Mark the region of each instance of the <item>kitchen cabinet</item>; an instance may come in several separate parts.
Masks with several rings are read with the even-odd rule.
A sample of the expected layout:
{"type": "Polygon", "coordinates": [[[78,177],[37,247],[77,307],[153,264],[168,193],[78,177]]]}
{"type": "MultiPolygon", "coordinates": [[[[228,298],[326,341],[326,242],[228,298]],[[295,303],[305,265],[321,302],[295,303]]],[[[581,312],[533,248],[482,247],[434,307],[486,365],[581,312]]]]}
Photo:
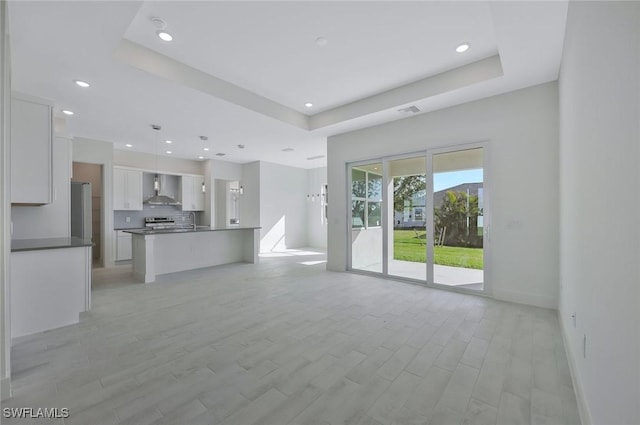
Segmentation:
{"type": "Polygon", "coordinates": [[[113,206],[114,210],[143,210],[143,197],[142,193],[143,181],[143,175],[142,171],[114,167],[113,206]]]}
{"type": "Polygon", "coordinates": [[[11,336],[15,338],[77,323],[81,313],[91,308],[91,278],[92,250],[91,243],[77,238],[52,238],[41,239],[13,240],[11,256],[11,292],[10,296],[11,308],[11,336]]]}
{"type": "Polygon", "coordinates": [[[121,230],[116,230],[116,261],[131,260],[132,256],[132,243],[131,234],[125,232],[121,230]]]}
{"type": "Polygon", "coordinates": [[[14,95],[11,102],[11,203],[15,205],[41,205],[53,203],[52,187],[53,183],[52,144],[52,106],[36,99],[14,95]]]}
{"type": "Polygon", "coordinates": [[[203,211],[205,208],[205,194],[202,190],[202,186],[204,182],[204,176],[182,176],[181,181],[181,193],[182,211],[203,211]]]}

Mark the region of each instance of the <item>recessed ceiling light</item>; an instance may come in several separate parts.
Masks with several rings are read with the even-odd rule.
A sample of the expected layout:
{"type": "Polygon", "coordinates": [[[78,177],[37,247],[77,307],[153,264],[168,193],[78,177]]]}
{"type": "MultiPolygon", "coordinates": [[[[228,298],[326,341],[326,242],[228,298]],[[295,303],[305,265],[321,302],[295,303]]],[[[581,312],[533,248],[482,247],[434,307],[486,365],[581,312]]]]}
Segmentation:
{"type": "Polygon", "coordinates": [[[131,144],[125,144],[125,146],[129,148],[133,147],[133,145],[131,144]]]}
{"type": "Polygon", "coordinates": [[[209,151],[209,149],[210,148],[206,147],[202,149],[205,151],[209,151]]]}
{"type": "Polygon", "coordinates": [[[200,156],[202,155],[198,156],[198,159],[204,159],[204,156],[200,156]]]}
{"type": "Polygon", "coordinates": [[[305,107],[309,108],[313,107],[313,103],[309,102],[306,102],[305,105],[305,107]]]}
{"type": "Polygon", "coordinates": [[[74,80],[75,84],[83,88],[86,88],[90,86],[90,84],[84,81],[80,80],[74,80]]]}
{"type": "Polygon", "coordinates": [[[66,115],[70,115],[68,116],[74,115],[74,112],[73,111],[64,109],[64,110],[61,111],[66,115]]]}
{"type": "Polygon", "coordinates": [[[170,34],[165,30],[160,30],[156,31],[157,36],[162,40],[168,42],[173,40],[173,38],[171,34],[170,34]]]}
{"type": "Polygon", "coordinates": [[[166,140],[165,143],[170,144],[172,144],[174,142],[170,140],[166,140]]]}
{"type": "Polygon", "coordinates": [[[172,154],[172,151],[168,150],[164,152],[168,153],[166,154],[172,154]]]}
{"type": "Polygon", "coordinates": [[[468,43],[463,43],[456,47],[456,52],[461,53],[465,52],[466,51],[470,48],[470,44],[468,43]]]}

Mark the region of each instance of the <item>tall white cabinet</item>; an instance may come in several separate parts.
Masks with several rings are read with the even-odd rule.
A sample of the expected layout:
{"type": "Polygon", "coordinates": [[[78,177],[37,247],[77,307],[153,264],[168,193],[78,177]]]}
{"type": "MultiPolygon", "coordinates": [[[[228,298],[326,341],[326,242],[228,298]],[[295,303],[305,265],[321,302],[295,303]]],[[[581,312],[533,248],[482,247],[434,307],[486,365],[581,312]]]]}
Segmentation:
{"type": "Polygon", "coordinates": [[[114,167],[113,206],[113,210],[143,210],[143,175],[142,171],[123,168],[118,168],[114,167]]]}
{"type": "Polygon", "coordinates": [[[181,177],[181,193],[182,211],[201,211],[205,210],[205,194],[202,190],[204,182],[204,176],[192,176],[186,175],[181,177]]]}
{"type": "Polygon", "coordinates": [[[40,205],[49,204],[53,202],[52,185],[53,180],[52,149],[52,106],[43,101],[25,96],[14,94],[11,101],[11,203],[15,205],[40,205]]]}

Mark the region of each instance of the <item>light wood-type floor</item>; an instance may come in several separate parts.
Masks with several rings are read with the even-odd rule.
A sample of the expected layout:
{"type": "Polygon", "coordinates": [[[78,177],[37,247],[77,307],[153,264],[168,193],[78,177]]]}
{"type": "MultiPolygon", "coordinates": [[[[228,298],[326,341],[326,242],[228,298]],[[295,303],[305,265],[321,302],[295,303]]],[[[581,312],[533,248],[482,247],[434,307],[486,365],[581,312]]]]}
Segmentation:
{"type": "MultiPolygon", "coordinates": [[[[475,424],[579,424],[576,402],[561,337],[556,312],[355,274],[327,272],[321,256],[301,255],[263,258],[260,265],[238,264],[161,276],[155,284],[132,283],[127,267],[95,271],[92,311],[83,316],[80,324],[17,340],[12,352],[14,398],[2,407],[69,408],[70,418],[49,423],[73,425],[132,424],[228,425],[345,424],[475,424]]],[[[44,420],[2,420],[3,424],[48,423],[44,420]]]]}

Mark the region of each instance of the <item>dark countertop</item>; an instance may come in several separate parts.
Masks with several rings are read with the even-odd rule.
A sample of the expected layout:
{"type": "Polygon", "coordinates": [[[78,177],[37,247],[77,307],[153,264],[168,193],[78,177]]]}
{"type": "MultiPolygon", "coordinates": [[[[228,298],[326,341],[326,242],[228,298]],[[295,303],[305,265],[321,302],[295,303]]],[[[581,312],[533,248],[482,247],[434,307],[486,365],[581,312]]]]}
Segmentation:
{"type": "Polygon", "coordinates": [[[11,252],[15,252],[50,249],[71,248],[91,246],[93,245],[92,240],[85,240],[75,237],[69,238],[54,238],[32,239],[19,239],[11,241],[11,252]]]}
{"type": "Polygon", "coordinates": [[[260,229],[260,227],[234,227],[216,228],[212,228],[208,226],[198,226],[195,230],[191,228],[158,229],[157,230],[149,229],[137,229],[123,230],[124,232],[133,234],[138,235],[146,235],[169,234],[181,234],[185,233],[206,232],[216,231],[237,230],[260,229]]]}

